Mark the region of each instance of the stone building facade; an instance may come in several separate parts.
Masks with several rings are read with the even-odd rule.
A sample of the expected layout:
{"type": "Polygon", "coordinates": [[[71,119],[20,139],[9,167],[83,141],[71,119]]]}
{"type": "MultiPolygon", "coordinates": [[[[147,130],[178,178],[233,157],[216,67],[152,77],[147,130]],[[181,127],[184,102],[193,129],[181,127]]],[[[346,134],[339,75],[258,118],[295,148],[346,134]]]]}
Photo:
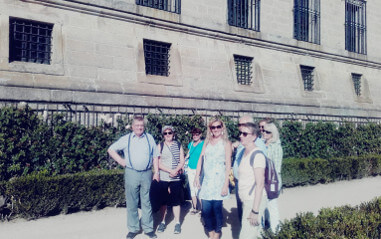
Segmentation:
{"type": "Polygon", "coordinates": [[[16,104],[23,100],[38,109],[51,112],[68,110],[90,121],[89,113],[143,113],[156,112],[190,114],[194,113],[207,114],[217,113],[234,116],[249,113],[257,117],[271,117],[281,119],[371,121],[381,120],[381,26],[381,1],[347,0],[113,0],[0,0],[0,103],[5,104],[16,104]],[[36,28],[52,27],[47,37],[21,27],[30,24],[36,28]],[[149,58],[150,50],[168,50],[157,54],[165,59],[157,62],[149,58]],[[33,37],[42,38],[41,42],[34,42],[33,37]]]}

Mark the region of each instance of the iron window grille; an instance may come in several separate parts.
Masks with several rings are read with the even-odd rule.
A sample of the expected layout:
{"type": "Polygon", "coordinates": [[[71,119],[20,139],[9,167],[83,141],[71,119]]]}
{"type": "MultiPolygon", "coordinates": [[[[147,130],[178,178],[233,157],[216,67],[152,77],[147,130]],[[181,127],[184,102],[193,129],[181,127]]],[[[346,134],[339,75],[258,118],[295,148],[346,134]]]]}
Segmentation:
{"type": "Polygon", "coordinates": [[[310,42],[316,44],[320,44],[320,0],[294,0],[294,38],[298,40],[303,41],[310,42]]]}
{"type": "Polygon", "coordinates": [[[236,75],[238,84],[244,85],[248,85],[252,84],[252,62],[253,58],[252,57],[248,57],[236,55],[234,55],[235,67],[236,71],[236,75]]]}
{"type": "Polygon", "coordinates": [[[358,74],[352,73],[352,78],[354,86],[354,89],[357,96],[360,96],[361,94],[361,79],[362,75],[360,74],[358,74]]]}
{"type": "Polygon", "coordinates": [[[146,74],[153,75],[169,76],[169,59],[170,55],[169,53],[171,44],[157,41],[144,39],[143,42],[144,47],[145,67],[146,74]]]}
{"type": "Polygon", "coordinates": [[[314,85],[314,77],[313,73],[314,71],[314,67],[304,66],[302,65],[300,66],[302,79],[303,80],[304,90],[307,91],[313,91],[314,85]]]}
{"type": "Polygon", "coordinates": [[[260,0],[228,0],[228,24],[232,26],[248,29],[256,31],[260,31],[260,0]]]}
{"type": "Polygon", "coordinates": [[[351,52],[362,54],[367,54],[366,37],[366,4],[365,0],[346,0],[345,3],[345,49],[351,52]]]}
{"type": "Polygon", "coordinates": [[[17,61],[38,63],[43,64],[50,64],[51,60],[51,48],[53,24],[46,23],[24,19],[16,18],[9,18],[9,62],[17,61]]]}
{"type": "Polygon", "coordinates": [[[166,11],[179,14],[181,13],[181,0],[136,0],[136,4],[139,5],[157,9],[166,11]]]}

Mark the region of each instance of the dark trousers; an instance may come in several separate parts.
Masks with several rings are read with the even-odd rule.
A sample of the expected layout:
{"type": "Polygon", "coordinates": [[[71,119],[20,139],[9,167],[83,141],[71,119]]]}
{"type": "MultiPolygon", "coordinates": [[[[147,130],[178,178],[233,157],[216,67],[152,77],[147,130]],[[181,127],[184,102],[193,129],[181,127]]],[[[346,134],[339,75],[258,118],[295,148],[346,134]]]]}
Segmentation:
{"type": "Polygon", "coordinates": [[[222,204],[222,200],[202,200],[202,216],[204,220],[205,228],[207,232],[214,231],[218,233],[221,233],[222,224],[223,224],[222,204]]]}
{"type": "Polygon", "coordinates": [[[239,189],[238,186],[238,181],[239,180],[235,179],[235,191],[236,195],[237,207],[238,217],[241,224],[243,211],[242,206],[242,202],[239,196],[238,189],[239,189]]]}

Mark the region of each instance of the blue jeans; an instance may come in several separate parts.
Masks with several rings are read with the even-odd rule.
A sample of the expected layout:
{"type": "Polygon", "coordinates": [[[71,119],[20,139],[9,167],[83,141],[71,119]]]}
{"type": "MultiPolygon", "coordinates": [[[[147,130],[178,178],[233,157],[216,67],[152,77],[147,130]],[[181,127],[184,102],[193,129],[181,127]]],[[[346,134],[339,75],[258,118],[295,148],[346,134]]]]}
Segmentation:
{"type": "Polygon", "coordinates": [[[127,226],[130,232],[136,233],[140,231],[140,226],[138,210],[138,204],[140,199],[142,215],[141,220],[142,228],[145,233],[153,232],[153,221],[152,210],[149,195],[150,187],[152,180],[152,171],[150,170],[139,172],[132,169],[126,168],[124,176],[125,178],[125,189],[127,209],[127,226]]]}
{"type": "Polygon", "coordinates": [[[204,220],[205,228],[207,232],[214,231],[218,233],[221,233],[222,223],[223,225],[222,202],[222,200],[202,200],[202,216],[204,220]]]}

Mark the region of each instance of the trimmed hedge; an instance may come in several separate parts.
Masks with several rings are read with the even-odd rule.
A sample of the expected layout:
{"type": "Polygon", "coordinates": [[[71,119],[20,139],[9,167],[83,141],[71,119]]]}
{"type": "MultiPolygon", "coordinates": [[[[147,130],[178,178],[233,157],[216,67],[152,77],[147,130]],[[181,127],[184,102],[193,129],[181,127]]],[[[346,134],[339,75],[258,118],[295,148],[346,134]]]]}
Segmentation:
{"type": "Polygon", "coordinates": [[[371,238],[373,239],[380,238],[381,232],[381,196],[371,201],[354,207],[346,206],[338,207],[331,209],[327,208],[321,209],[318,215],[314,216],[311,212],[299,214],[294,218],[290,220],[285,220],[281,225],[280,231],[276,234],[266,231],[265,230],[263,238],[280,239],[291,239],[296,238],[300,239],[335,238],[354,238],[358,239],[371,238]]]}
{"type": "MultiPolygon", "coordinates": [[[[21,177],[13,178],[8,183],[0,182],[0,192],[5,190],[5,195],[12,199],[14,207],[12,213],[25,218],[33,218],[81,210],[87,210],[107,206],[124,204],[124,195],[123,170],[92,170],[92,171],[74,174],[69,174],[54,176],[49,176],[45,173],[37,173],[21,177]]],[[[285,159],[283,166],[283,171],[282,175],[283,181],[285,187],[291,187],[309,184],[325,183],[340,180],[346,180],[381,174],[381,156],[377,155],[367,155],[369,156],[356,157],[338,158],[329,160],[321,159],[285,159]]]]}
{"type": "Polygon", "coordinates": [[[344,123],[339,125],[334,123],[328,122],[308,123],[303,127],[302,122],[294,121],[285,121],[280,129],[280,135],[285,158],[293,157],[294,158],[322,158],[327,159],[335,157],[358,156],[368,154],[381,154],[381,124],[371,123],[356,126],[351,123],[344,123]]]}
{"type": "Polygon", "coordinates": [[[381,174],[381,155],[363,155],[365,156],[353,157],[348,157],[328,159],[298,159],[292,158],[284,159],[282,165],[282,181],[284,187],[292,187],[310,184],[324,183],[342,180],[347,180],[379,175],[381,174]]]}
{"type": "Polygon", "coordinates": [[[82,210],[90,210],[96,208],[102,208],[108,206],[114,206],[124,204],[125,200],[124,192],[123,171],[119,170],[99,170],[74,174],[70,174],[55,176],[48,176],[41,173],[15,178],[6,183],[6,195],[10,196],[14,207],[13,212],[18,215],[24,218],[31,219],[62,213],[67,213],[82,210]]]}

